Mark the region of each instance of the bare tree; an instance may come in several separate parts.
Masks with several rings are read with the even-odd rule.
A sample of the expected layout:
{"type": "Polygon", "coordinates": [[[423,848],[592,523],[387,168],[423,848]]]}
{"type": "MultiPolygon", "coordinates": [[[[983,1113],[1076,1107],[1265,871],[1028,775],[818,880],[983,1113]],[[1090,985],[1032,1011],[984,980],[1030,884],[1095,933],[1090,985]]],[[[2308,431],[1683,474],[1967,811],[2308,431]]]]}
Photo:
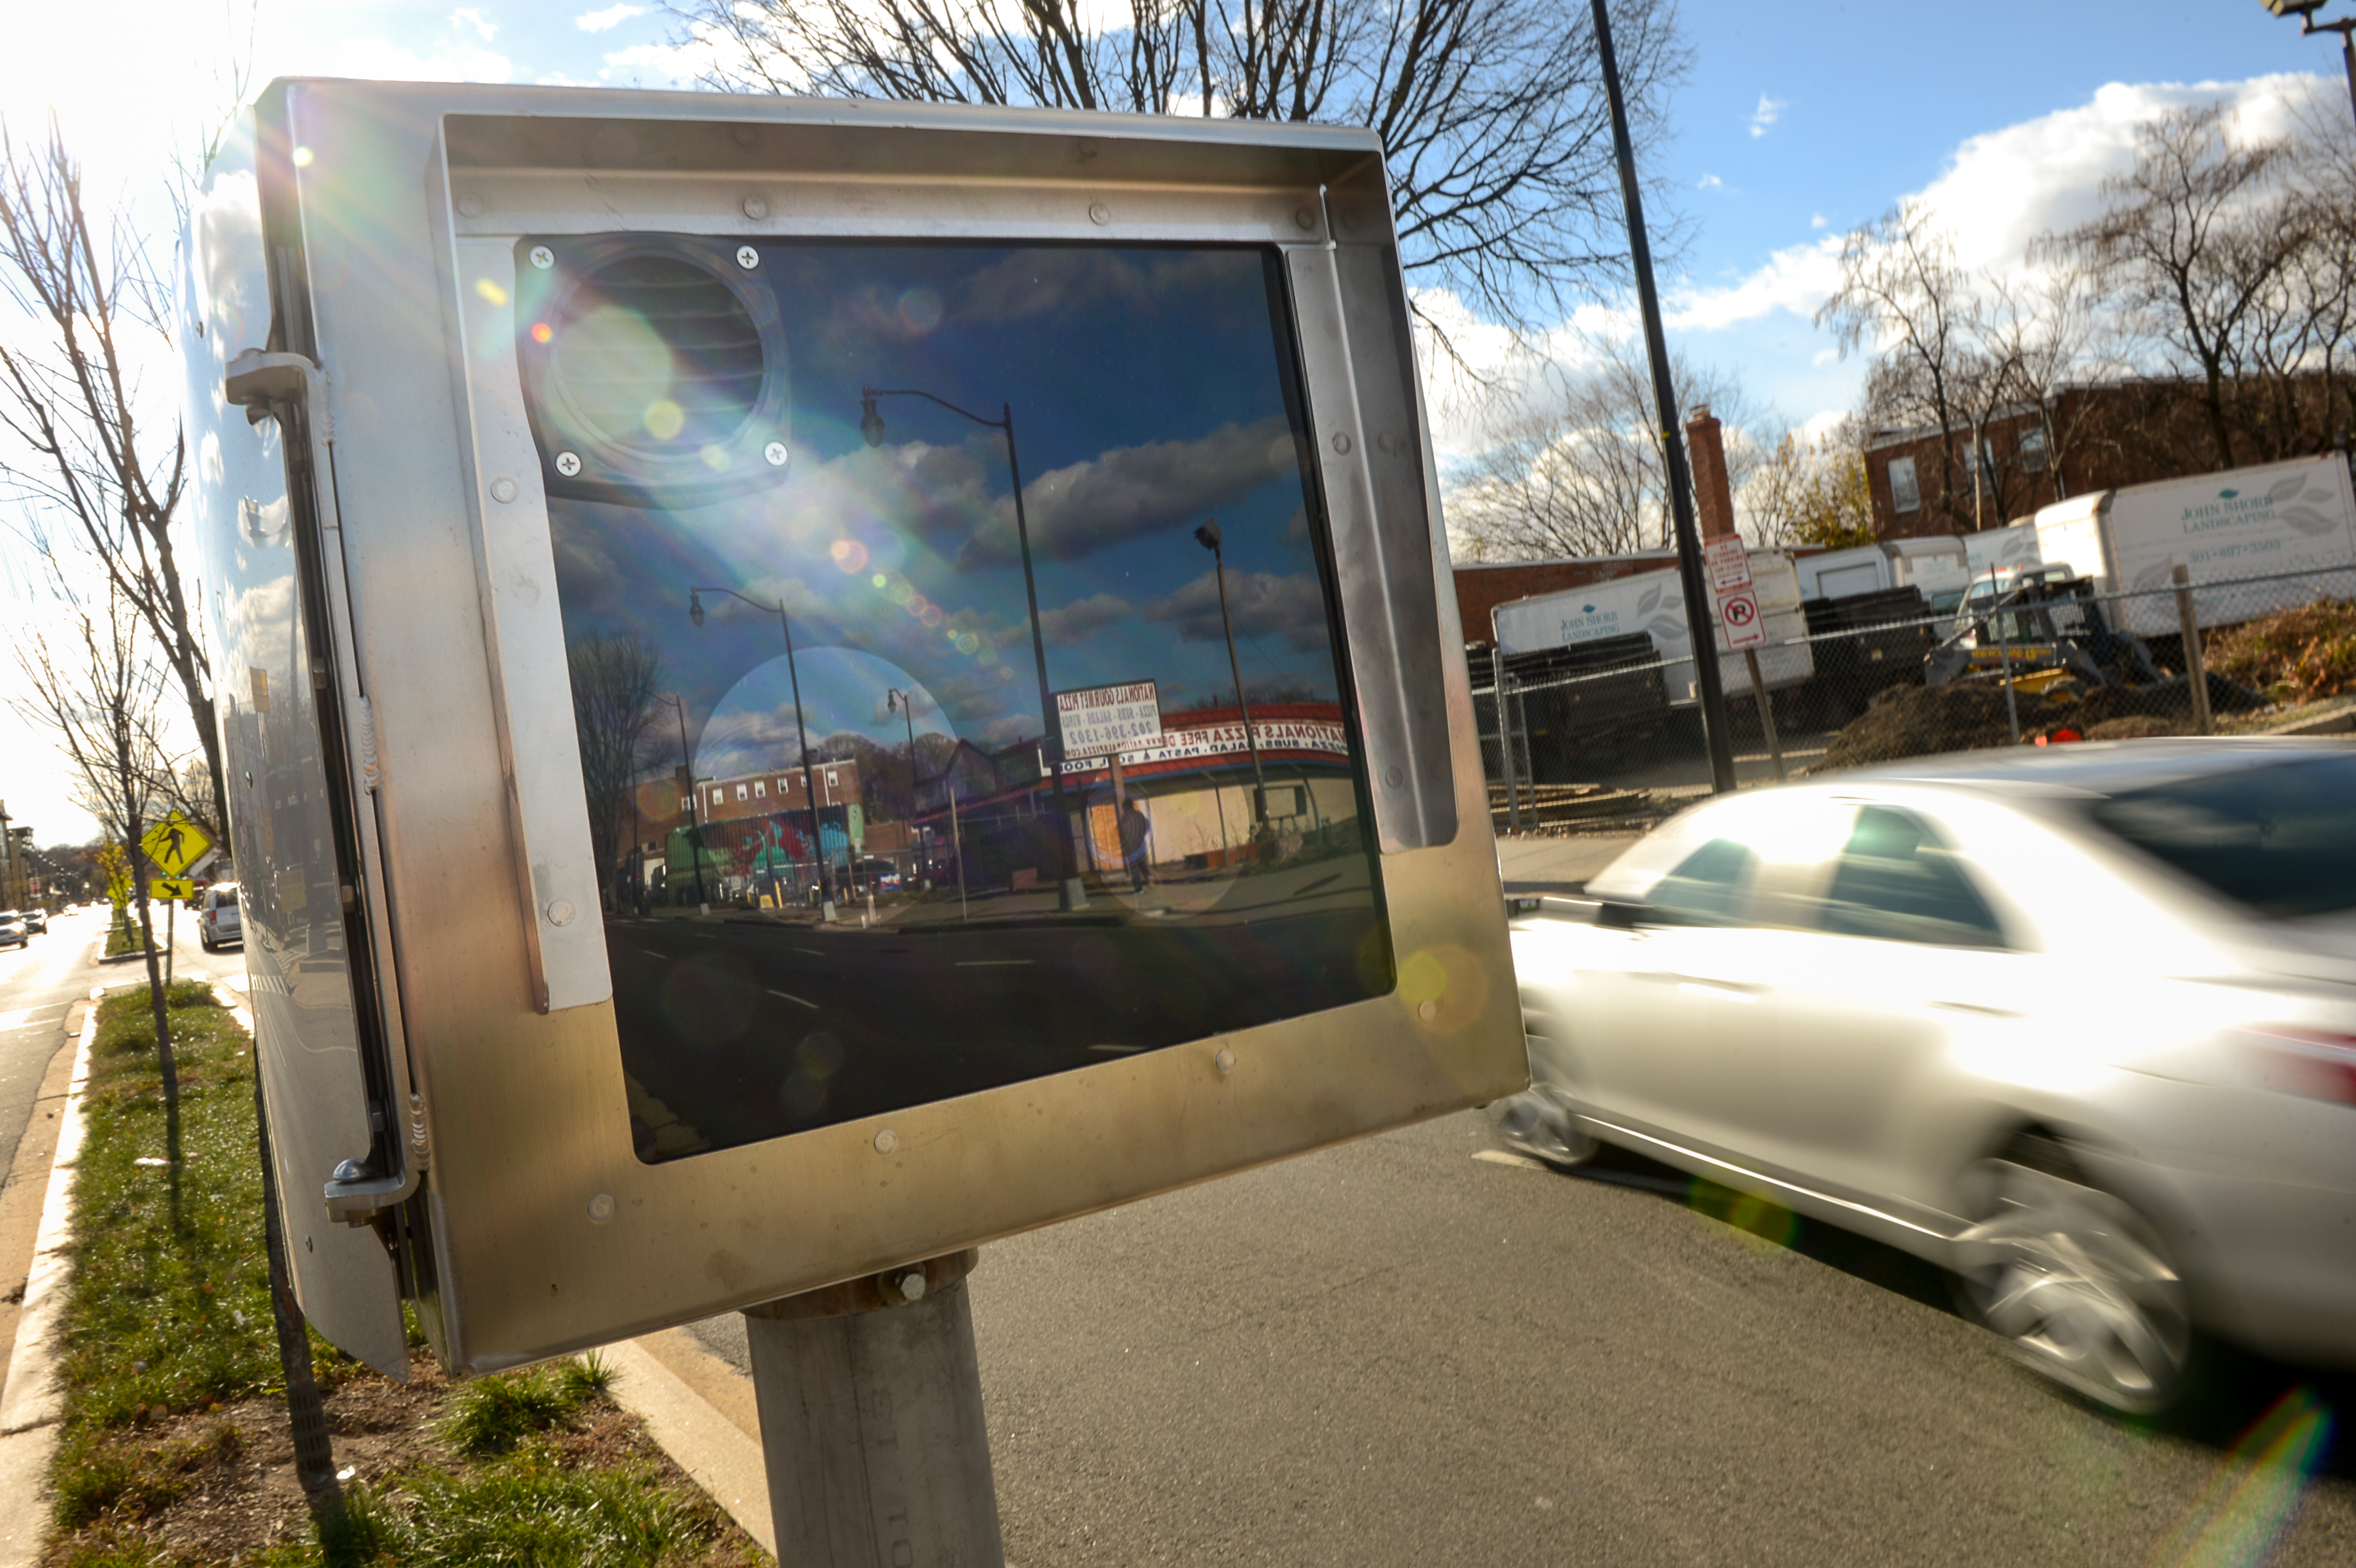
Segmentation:
{"type": "MultiPolygon", "coordinates": [[[[1394,207],[1411,291],[1449,290],[1517,328],[1540,319],[1622,265],[1619,193],[1590,19],[1580,8],[1536,0],[1131,0],[1109,9],[1078,0],[681,0],[673,11],[713,57],[707,84],[725,90],[1348,124],[1376,130],[1387,152],[1394,207]]],[[[1688,67],[1673,0],[1614,0],[1612,27],[1633,133],[1641,150],[1665,132],[1667,96],[1688,67]]]]}
{"type": "Polygon", "coordinates": [[[636,789],[639,775],[648,766],[658,741],[656,700],[664,682],[660,651],[636,633],[598,633],[575,640],[567,654],[593,843],[609,908],[619,910],[624,901],[618,880],[626,847],[637,842],[636,789]]]}
{"type": "Polygon", "coordinates": [[[2318,238],[2312,228],[2325,213],[2291,188],[2287,148],[2282,142],[2243,144],[2232,137],[2224,104],[2213,103],[2170,109],[2141,129],[2131,170],[2103,183],[2104,210],[2090,222],[2048,242],[2049,250],[2081,258],[2098,273],[2165,370],[2200,382],[2200,407],[2218,468],[2234,466],[2235,382],[2264,358],[2258,346],[2270,333],[2268,300],[2286,301],[2294,258],[2318,238]]]}
{"type": "Polygon", "coordinates": [[[146,828],[157,819],[176,760],[158,744],[154,717],[167,674],[143,649],[140,619],[121,591],[109,585],[101,609],[72,605],[68,635],[34,631],[14,650],[27,693],[10,702],[22,719],[50,730],[75,773],[84,805],[124,852],[145,957],[166,1124],[166,1162],[174,1223],[179,1223],[182,1155],[177,1072],[162,973],[152,926],[146,857],[140,848],[146,828]]]}
{"type": "MultiPolygon", "coordinates": [[[[1665,453],[1641,344],[1610,339],[1592,344],[1590,363],[1576,371],[1551,371],[1517,411],[1500,422],[1501,440],[1463,467],[1448,497],[1451,530],[1467,559],[1505,560],[1630,553],[1669,545],[1672,536],[1665,453]]],[[[1730,483],[1740,491],[1772,449],[1754,434],[1772,427],[1730,374],[1673,356],[1672,375],[1689,408],[1709,407],[1725,429],[1730,483]]]]}
{"type": "Polygon", "coordinates": [[[1765,546],[1815,545],[1836,548],[1871,542],[1876,536],[1869,486],[1863,451],[1864,424],[1852,415],[1823,436],[1810,441],[1796,431],[1787,431],[1735,499],[1745,535],[1765,546]]]}
{"type": "MultiPolygon", "coordinates": [[[[166,365],[175,357],[167,285],[150,246],[118,218],[101,230],[85,203],[81,172],[53,121],[45,138],[26,144],[0,122],[0,291],[33,325],[24,338],[0,337],[0,490],[26,510],[25,534],[48,564],[60,593],[70,596],[78,572],[71,557],[88,556],[162,653],[197,731],[215,801],[225,799],[206,653],[170,527],[187,478],[187,452],[178,424],[177,389],[150,397],[139,383],[138,366],[150,354],[166,365]]],[[[226,824],[209,815],[205,824],[218,833],[226,824]]]]}

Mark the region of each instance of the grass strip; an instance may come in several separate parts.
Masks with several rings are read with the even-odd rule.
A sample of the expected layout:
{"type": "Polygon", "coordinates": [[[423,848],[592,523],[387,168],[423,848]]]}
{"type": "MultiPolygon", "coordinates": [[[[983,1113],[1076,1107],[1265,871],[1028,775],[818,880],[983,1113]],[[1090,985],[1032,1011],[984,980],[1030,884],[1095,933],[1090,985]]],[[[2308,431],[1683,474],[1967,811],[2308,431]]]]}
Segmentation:
{"type": "Polygon", "coordinates": [[[202,983],[181,982],[166,993],[179,1066],[185,1156],[176,1212],[163,1155],[164,1121],[147,989],[143,983],[102,1002],[85,1096],[86,1134],[73,1179],[73,1273],[61,1318],[60,1373],[67,1405],[54,1462],[53,1568],[169,1568],[226,1562],[268,1568],[481,1564],[539,1568],[745,1568],[768,1560],[606,1397],[610,1373],[594,1356],[449,1387],[423,1359],[404,1391],[313,1338],[342,1462],[350,1422],[376,1444],[373,1474],[347,1485],[348,1529],[325,1546],[303,1528],[289,1535],[286,1486],[268,1487],[272,1448],[284,1449],[284,1392],[267,1294],[249,1039],[202,983]],[[359,1414],[372,1399],[410,1401],[391,1431],[359,1414]]]}

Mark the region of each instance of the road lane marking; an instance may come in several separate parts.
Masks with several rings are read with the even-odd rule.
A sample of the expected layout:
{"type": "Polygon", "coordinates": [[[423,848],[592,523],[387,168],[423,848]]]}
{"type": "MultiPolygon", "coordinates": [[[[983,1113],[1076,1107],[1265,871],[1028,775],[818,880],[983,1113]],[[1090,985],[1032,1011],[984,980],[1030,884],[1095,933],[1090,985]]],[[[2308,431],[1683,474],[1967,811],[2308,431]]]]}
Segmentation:
{"type": "Polygon", "coordinates": [[[788,950],[794,952],[809,956],[816,956],[824,957],[828,955],[818,950],[810,950],[796,948],[788,950]]]}
{"type": "Polygon", "coordinates": [[[1005,960],[976,961],[958,961],[952,967],[986,967],[1027,966],[1033,964],[1035,961],[1009,959],[1005,960]]]}
{"type": "Polygon", "coordinates": [[[670,956],[665,952],[655,950],[642,950],[640,951],[647,956],[651,956],[660,959],[670,956]]]}
{"type": "Polygon", "coordinates": [[[1088,1047],[1089,1051],[1114,1054],[1137,1054],[1151,1048],[1141,1046],[1132,1046],[1100,1044],[1088,1047]]]}
{"type": "Polygon", "coordinates": [[[785,992],[770,989],[767,993],[796,1004],[805,1008],[818,1011],[818,1004],[785,992]]]}
{"type": "Polygon", "coordinates": [[[31,1011],[30,1007],[0,1012],[0,1032],[12,1031],[25,1026],[31,1011]]]}

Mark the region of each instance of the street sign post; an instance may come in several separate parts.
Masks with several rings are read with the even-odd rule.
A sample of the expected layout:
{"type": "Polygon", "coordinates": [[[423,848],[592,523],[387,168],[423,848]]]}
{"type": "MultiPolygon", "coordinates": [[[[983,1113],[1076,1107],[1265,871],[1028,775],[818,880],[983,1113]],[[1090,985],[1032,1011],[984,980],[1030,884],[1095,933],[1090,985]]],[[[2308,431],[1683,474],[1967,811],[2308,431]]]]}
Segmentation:
{"type": "MultiPolygon", "coordinates": [[[[454,1372],[498,1369],[733,1309],[763,1307],[755,1359],[783,1542],[799,1474],[881,1474],[833,1428],[791,1436],[780,1366],[835,1368],[850,1411],[942,1401],[900,1426],[969,1445],[980,1429],[962,1260],[981,1242],[1516,1091],[1527,1065],[1379,137],[1365,130],[856,102],[300,80],[272,85],[213,171],[192,218],[187,417],[209,456],[194,505],[223,682],[220,721],[273,1146],[302,1306],[339,1347],[400,1375],[403,1296],[454,1372]],[[733,897],[838,829],[786,804],[804,738],[873,756],[906,735],[910,792],[829,800],[869,841],[896,813],[907,837],[954,845],[960,897],[902,895],[858,927],[786,909],[639,918],[625,869],[685,837],[733,897]],[[1063,765],[1090,746],[1154,771],[1149,856],[1189,888],[1151,905],[1104,871],[1085,907],[1061,897],[1102,802],[1063,765]],[[1236,681],[1219,594],[1191,534],[1215,489],[1223,542],[1262,681],[1285,693],[1239,738],[1162,728],[1160,693],[1223,694],[1236,681]],[[1246,850],[1259,756],[1279,722],[1302,733],[1281,767],[1309,817],[1246,850]],[[888,1323],[920,1313],[948,1376],[861,1381],[888,1323]],[[751,617],[691,621],[677,582],[740,583],[791,628],[751,617]],[[676,703],[679,768],[646,767],[659,703],[676,703]],[[938,719],[920,743],[886,693],[938,719]],[[301,953],[299,993],[265,969],[301,953]]],[[[996,1559],[994,1511],[975,1505],[916,1542],[866,1540],[860,1561],[996,1559]]]]}
{"type": "Polygon", "coordinates": [[[1712,538],[1702,549],[1720,626],[1730,650],[1743,653],[1752,699],[1758,713],[1774,775],[1780,780],[1786,776],[1771,697],[1766,689],[1756,650],[1767,643],[1767,627],[1750,564],[1748,544],[1737,534],[1730,533],[1712,538]]]}

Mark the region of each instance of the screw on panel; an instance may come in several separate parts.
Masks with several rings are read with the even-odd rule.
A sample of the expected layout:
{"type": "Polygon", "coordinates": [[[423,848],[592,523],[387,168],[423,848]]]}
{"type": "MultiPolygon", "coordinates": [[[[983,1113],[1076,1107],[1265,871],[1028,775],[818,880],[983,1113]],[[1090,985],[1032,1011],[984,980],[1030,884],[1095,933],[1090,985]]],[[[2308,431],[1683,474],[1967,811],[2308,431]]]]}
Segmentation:
{"type": "Polygon", "coordinates": [[[576,476],[582,471],[582,460],[577,454],[568,450],[562,451],[557,455],[554,465],[560,475],[569,478],[576,476]]]}
{"type": "Polygon", "coordinates": [[[765,219],[769,215],[770,206],[764,198],[756,195],[745,198],[742,204],[742,209],[747,218],[756,220],[765,219]]]}
{"type": "Polygon", "coordinates": [[[1332,438],[1333,448],[1338,454],[1346,455],[1353,449],[1353,442],[1351,436],[1346,433],[1337,432],[1332,438]]]}
{"type": "Polygon", "coordinates": [[[758,268],[760,258],[758,251],[754,246],[746,245],[738,247],[735,252],[735,259],[741,269],[750,271],[758,268]]]}
{"type": "Polygon", "coordinates": [[[529,254],[529,260],[535,268],[547,270],[554,267],[555,258],[552,250],[545,245],[533,246],[529,254]]]}
{"type": "Polygon", "coordinates": [[[773,467],[785,467],[788,461],[789,451],[782,442],[771,441],[764,446],[763,455],[766,462],[773,467]]]}
{"type": "Polygon", "coordinates": [[[461,215],[470,219],[480,216],[484,209],[484,203],[477,197],[470,194],[462,196],[457,199],[456,208],[461,215]]]}
{"type": "Polygon", "coordinates": [[[896,1133],[894,1130],[886,1128],[878,1131],[873,1139],[873,1146],[879,1154],[889,1155],[896,1150],[898,1141],[896,1133]]]}
{"type": "Polygon", "coordinates": [[[494,478],[489,488],[490,494],[495,500],[503,503],[513,502],[518,493],[518,487],[513,479],[504,477],[494,478]]]}
{"type": "Polygon", "coordinates": [[[1091,220],[1098,225],[1108,224],[1111,220],[1111,214],[1108,206],[1102,202],[1091,203],[1088,212],[1091,220]]]}
{"type": "Polygon", "coordinates": [[[1215,1054],[1215,1062],[1218,1069],[1224,1073],[1233,1071],[1236,1059],[1232,1048],[1223,1047],[1215,1054]]]}
{"type": "Polygon", "coordinates": [[[1307,205],[1295,209],[1294,220],[1298,227],[1304,231],[1312,231],[1316,226],[1316,218],[1314,212],[1307,205]]]}
{"type": "Polygon", "coordinates": [[[587,1215],[594,1223],[604,1224],[612,1218],[616,1209],[615,1199],[608,1194],[599,1193],[592,1197],[587,1204],[587,1215]]]}

